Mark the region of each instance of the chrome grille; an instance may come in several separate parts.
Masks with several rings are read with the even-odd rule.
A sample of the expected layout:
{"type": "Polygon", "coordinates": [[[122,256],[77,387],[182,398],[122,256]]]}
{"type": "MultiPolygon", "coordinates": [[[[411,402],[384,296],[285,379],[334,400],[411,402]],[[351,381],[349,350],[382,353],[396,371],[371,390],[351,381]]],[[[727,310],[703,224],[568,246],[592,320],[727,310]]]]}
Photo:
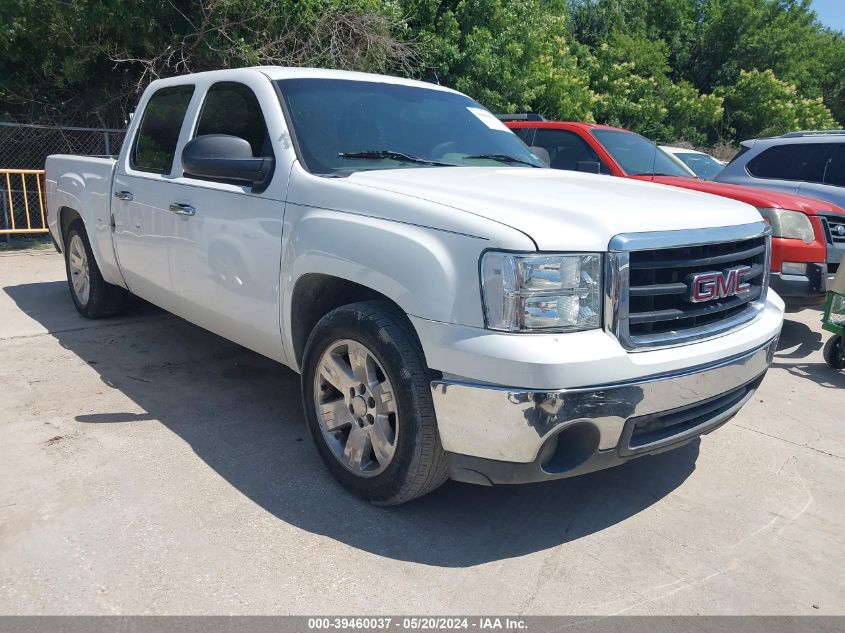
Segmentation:
{"type": "Polygon", "coordinates": [[[825,215],[822,218],[827,227],[827,234],[828,242],[839,245],[845,245],[845,216],[837,216],[825,215]]]}
{"type": "Polygon", "coordinates": [[[687,232],[618,235],[611,243],[608,267],[609,289],[606,307],[606,325],[628,349],[659,347],[682,344],[720,334],[737,327],[753,319],[761,309],[767,293],[770,243],[768,225],[760,224],[687,232]],[[748,292],[707,301],[693,302],[690,296],[690,277],[698,273],[722,272],[738,266],[747,266],[752,270],[742,279],[750,285],[748,292]]]}

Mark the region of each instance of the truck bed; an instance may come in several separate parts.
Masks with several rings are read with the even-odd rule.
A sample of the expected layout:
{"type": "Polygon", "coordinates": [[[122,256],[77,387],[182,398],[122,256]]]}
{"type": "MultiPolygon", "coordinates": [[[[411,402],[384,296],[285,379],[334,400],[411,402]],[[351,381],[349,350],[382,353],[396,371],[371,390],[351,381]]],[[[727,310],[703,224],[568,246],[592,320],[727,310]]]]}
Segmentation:
{"type": "Polygon", "coordinates": [[[111,190],[116,158],[69,155],[49,155],[46,160],[45,169],[48,227],[60,251],[64,248],[64,237],[62,233],[62,217],[66,212],[65,223],[74,211],[83,219],[88,230],[89,239],[105,280],[116,285],[125,286],[114,253],[111,234],[111,190]]]}

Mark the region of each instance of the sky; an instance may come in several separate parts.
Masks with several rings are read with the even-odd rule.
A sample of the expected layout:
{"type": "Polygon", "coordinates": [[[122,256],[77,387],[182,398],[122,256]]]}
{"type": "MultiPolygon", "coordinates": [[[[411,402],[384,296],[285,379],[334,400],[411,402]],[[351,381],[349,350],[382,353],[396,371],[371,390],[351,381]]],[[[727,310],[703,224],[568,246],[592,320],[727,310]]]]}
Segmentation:
{"type": "Polygon", "coordinates": [[[812,7],[818,15],[819,21],[828,27],[842,31],[845,31],[845,0],[813,0],[812,7]]]}

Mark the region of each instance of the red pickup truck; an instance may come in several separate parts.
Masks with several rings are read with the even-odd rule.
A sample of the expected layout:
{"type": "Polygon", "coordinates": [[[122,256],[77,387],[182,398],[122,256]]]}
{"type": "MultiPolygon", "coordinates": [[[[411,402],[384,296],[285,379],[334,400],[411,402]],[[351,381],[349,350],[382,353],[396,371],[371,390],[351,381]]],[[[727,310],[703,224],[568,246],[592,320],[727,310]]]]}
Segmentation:
{"type": "Polygon", "coordinates": [[[792,308],[818,303],[823,300],[827,284],[826,238],[819,214],[845,214],[845,210],[829,202],[792,194],[748,187],[706,181],[693,177],[675,161],[646,138],[626,130],[605,125],[544,120],[540,115],[523,115],[500,116],[516,134],[553,168],[597,173],[649,181],[708,193],[734,199],[755,206],[773,229],[770,285],[792,308]]]}

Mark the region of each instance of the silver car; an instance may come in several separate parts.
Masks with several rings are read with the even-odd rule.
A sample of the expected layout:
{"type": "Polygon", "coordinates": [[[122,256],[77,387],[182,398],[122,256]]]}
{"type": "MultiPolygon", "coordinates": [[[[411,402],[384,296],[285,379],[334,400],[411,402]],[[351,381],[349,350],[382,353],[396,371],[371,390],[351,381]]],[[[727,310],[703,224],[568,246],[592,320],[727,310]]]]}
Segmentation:
{"type": "Polygon", "coordinates": [[[696,150],[687,148],[661,145],[660,148],[665,152],[676,158],[681,162],[696,176],[705,180],[714,180],[716,176],[720,173],[726,164],[724,161],[721,161],[706,153],[696,150]]]}
{"type": "MultiPolygon", "coordinates": [[[[845,208],[845,130],[822,130],[786,133],[782,136],[743,141],[738,155],[715,177],[714,181],[782,190],[828,201],[845,208]]],[[[830,274],[835,272],[845,252],[845,222],[839,214],[819,214],[826,233],[828,270],[830,274]]]]}

